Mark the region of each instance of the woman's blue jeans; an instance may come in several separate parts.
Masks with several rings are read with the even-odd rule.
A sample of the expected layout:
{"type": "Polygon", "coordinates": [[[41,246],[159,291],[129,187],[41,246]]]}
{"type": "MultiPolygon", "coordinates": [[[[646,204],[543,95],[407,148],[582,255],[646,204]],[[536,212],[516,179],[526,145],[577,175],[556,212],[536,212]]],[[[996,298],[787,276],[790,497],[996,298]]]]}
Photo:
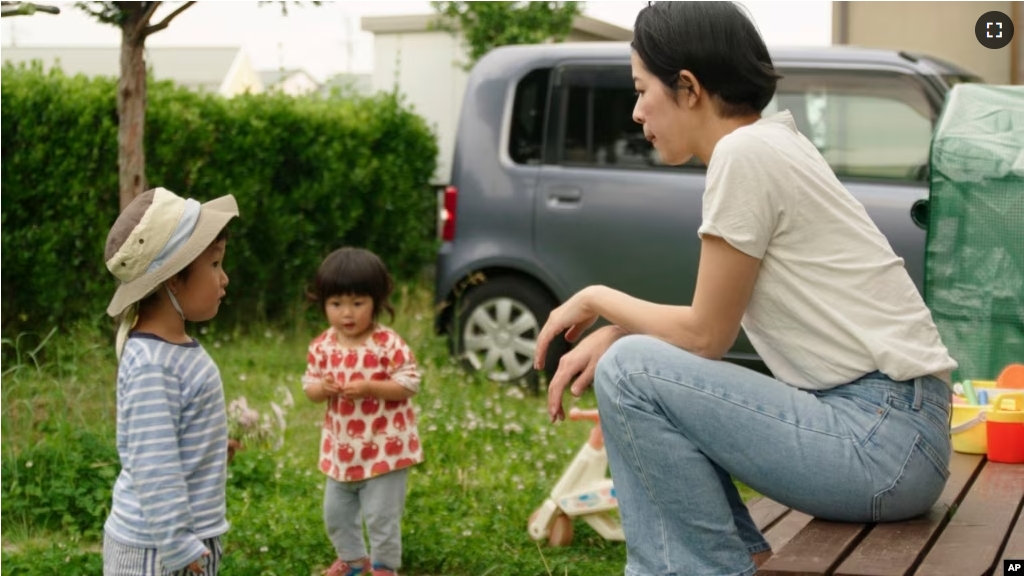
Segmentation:
{"type": "Polygon", "coordinates": [[[733,477],[773,500],[822,519],[857,522],[897,521],[925,513],[938,498],[948,478],[950,390],[941,380],[929,376],[903,382],[894,381],[877,371],[850,383],[824,391],[806,392],[735,364],[701,358],[649,336],[626,336],[615,343],[599,361],[594,381],[608,457],[627,543],[626,575],[750,575],[756,572],[750,555],[769,549],[732,483],[733,477]]]}

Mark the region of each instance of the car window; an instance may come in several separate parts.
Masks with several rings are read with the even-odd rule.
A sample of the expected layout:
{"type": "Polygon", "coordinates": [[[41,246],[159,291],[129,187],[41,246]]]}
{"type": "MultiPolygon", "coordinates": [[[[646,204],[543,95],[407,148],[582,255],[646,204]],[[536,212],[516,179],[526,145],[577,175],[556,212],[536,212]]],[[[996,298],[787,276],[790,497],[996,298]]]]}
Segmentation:
{"type": "Polygon", "coordinates": [[[665,167],[654,148],[644,137],[642,126],[633,121],[632,114],[636,99],[631,70],[628,66],[581,66],[559,69],[557,88],[553,96],[557,112],[552,118],[559,124],[554,136],[555,150],[548,160],[564,165],[618,168],[636,168],[665,167]]]}
{"type": "Polygon", "coordinates": [[[818,149],[837,175],[844,177],[877,178],[899,180],[919,180],[925,175],[935,114],[920,82],[911,75],[874,73],[783,71],[784,78],[779,81],[775,98],[764,111],[763,116],[785,108],[791,112],[798,128],[818,149]]]}
{"type": "Polygon", "coordinates": [[[652,165],[652,148],[643,135],[642,127],[631,120],[635,96],[630,69],[625,66],[612,67],[582,67],[560,70],[558,102],[561,136],[558,140],[556,159],[559,163],[571,165],[638,167],[652,165]]]}
{"type": "Polygon", "coordinates": [[[509,155],[513,161],[522,164],[539,164],[542,158],[545,117],[550,73],[550,69],[538,69],[527,74],[517,85],[513,106],[509,144],[509,155]]]}

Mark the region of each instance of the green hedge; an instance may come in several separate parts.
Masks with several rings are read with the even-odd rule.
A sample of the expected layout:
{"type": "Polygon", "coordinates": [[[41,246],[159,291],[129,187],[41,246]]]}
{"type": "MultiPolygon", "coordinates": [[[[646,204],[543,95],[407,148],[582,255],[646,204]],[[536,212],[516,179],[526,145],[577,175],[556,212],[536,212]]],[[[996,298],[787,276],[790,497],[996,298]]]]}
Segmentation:
{"type": "MultiPolygon", "coordinates": [[[[218,322],[289,320],[303,302],[303,294],[322,257],[341,245],[360,245],[378,252],[399,279],[413,276],[432,260],[435,248],[435,197],[428,182],[435,168],[437,145],[425,121],[389,94],[366,98],[294,98],[282,95],[241,96],[231,99],[194,93],[166,82],[150,82],[146,131],[147,176],[150,187],[160,186],[203,201],[230,192],[238,199],[242,218],[231,223],[227,267],[232,283],[218,322]]],[[[3,333],[8,337],[28,327],[36,330],[84,318],[100,320],[115,284],[102,263],[105,235],[118,213],[116,80],[66,76],[58,71],[4,65],[2,75],[2,297],[3,333]]]]}

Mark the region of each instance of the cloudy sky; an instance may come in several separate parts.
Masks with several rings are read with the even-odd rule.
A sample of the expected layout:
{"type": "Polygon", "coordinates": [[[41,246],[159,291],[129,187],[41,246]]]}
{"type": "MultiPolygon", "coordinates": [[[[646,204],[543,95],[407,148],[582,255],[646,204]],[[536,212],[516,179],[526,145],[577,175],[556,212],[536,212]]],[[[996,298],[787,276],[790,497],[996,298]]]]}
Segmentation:
{"type": "MultiPolygon", "coordinates": [[[[336,72],[369,73],[373,67],[373,35],[360,30],[360,17],[370,15],[428,14],[432,10],[428,1],[326,2],[319,7],[305,6],[291,7],[286,18],[276,3],[236,2],[204,0],[180,15],[168,28],[146,40],[150,46],[242,46],[249,55],[256,69],[303,67],[320,81],[336,72]]],[[[120,36],[116,28],[98,23],[67,2],[35,1],[41,3],[60,6],[61,15],[38,14],[30,17],[5,18],[0,22],[0,46],[118,45],[120,36]]],[[[827,45],[831,43],[831,2],[823,0],[803,1],[756,0],[744,2],[769,45],[827,45]]],[[[646,3],[638,1],[591,1],[585,3],[585,14],[630,29],[636,14],[646,3]]],[[[157,13],[156,20],[173,10],[181,2],[167,2],[157,13]]]]}

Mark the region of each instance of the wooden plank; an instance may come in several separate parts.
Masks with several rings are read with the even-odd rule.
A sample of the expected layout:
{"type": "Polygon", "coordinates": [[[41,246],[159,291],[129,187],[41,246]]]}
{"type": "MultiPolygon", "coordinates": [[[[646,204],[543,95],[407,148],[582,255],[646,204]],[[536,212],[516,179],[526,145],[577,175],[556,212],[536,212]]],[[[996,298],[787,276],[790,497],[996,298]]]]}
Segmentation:
{"type": "Polygon", "coordinates": [[[784,548],[787,543],[808,524],[813,520],[813,516],[794,510],[793,510],[774,525],[769,531],[765,533],[765,537],[773,551],[778,551],[784,548]]]}
{"type": "Polygon", "coordinates": [[[859,540],[864,532],[869,529],[869,525],[854,523],[831,522],[814,519],[763,565],[758,573],[771,576],[791,575],[818,575],[829,574],[845,555],[859,540]]]}
{"type": "Polygon", "coordinates": [[[1024,466],[1017,464],[1006,464],[987,462],[963,501],[915,574],[922,576],[983,576],[992,570],[1004,542],[1024,498],[1024,466]]]}
{"type": "Polygon", "coordinates": [[[1000,563],[1006,560],[1024,560],[1024,508],[1018,511],[1018,518],[1010,534],[1006,545],[1004,549],[1000,563]]]}
{"type": "Polygon", "coordinates": [[[949,519],[949,511],[963,499],[967,488],[983,466],[983,456],[955,453],[950,462],[950,476],[943,492],[928,514],[902,522],[877,524],[835,571],[836,576],[904,576],[911,573],[914,567],[949,519]]]}
{"type": "Polygon", "coordinates": [[[765,497],[758,497],[747,502],[747,506],[752,518],[760,531],[764,532],[789,511],[788,507],[765,497]]]}

